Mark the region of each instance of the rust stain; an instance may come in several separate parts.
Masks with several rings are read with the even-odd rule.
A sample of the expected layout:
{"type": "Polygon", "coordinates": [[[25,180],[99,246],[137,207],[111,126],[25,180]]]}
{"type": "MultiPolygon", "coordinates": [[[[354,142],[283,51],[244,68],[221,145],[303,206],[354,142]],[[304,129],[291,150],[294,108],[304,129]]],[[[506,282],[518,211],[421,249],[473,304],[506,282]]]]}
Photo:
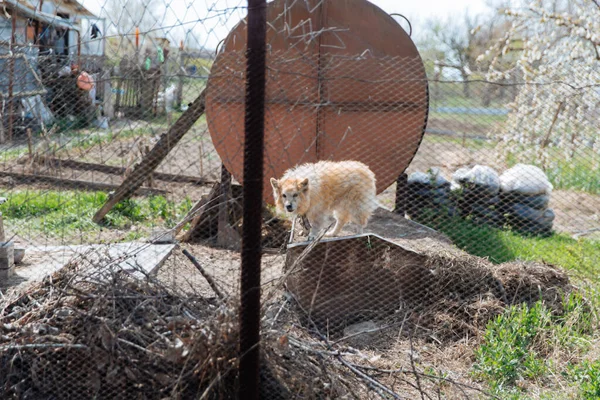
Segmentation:
{"type": "MultiPolygon", "coordinates": [[[[281,176],[285,170],[299,163],[327,159],[339,160],[354,159],[367,163],[376,174],[378,193],[389,187],[408,166],[419,147],[427,117],[428,101],[426,73],[416,47],[408,35],[394,19],[366,0],[276,0],[268,4],[267,16],[269,23],[268,30],[265,172],[264,193],[266,202],[273,202],[268,178],[281,176]]],[[[236,179],[243,184],[244,101],[246,25],[243,20],[230,32],[214,64],[209,78],[206,103],[207,122],[214,145],[224,164],[236,179]]]]}

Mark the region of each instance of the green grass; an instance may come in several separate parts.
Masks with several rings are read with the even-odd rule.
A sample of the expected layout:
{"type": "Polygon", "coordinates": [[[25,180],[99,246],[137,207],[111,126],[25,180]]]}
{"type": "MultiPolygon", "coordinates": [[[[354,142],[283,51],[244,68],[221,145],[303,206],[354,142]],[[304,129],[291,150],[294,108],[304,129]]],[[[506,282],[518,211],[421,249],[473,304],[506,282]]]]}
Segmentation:
{"type": "MultiPolygon", "coordinates": [[[[502,398],[523,398],[521,391],[516,385],[518,380],[535,381],[545,386],[556,382],[546,382],[550,376],[561,373],[567,382],[586,381],[586,377],[598,378],[598,368],[590,368],[588,363],[577,367],[569,367],[549,355],[558,351],[564,351],[571,355],[583,352],[588,349],[594,323],[589,311],[589,306],[581,295],[571,294],[564,297],[565,311],[560,314],[554,313],[540,302],[531,307],[520,305],[509,308],[504,313],[488,323],[482,342],[475,352],[476,361],[472,369],[473,375],[488,384],[492,392],[502,398]]],[[[589,387],[582,386],[582,391],[595,394],[600,387],[600,381],[587,380],[589,387]]]]}
{"type": "MultiPolygon", "coordinates": [[[[142,136],[150,136],[162,133],[162,130],[151,129],[148,127],[140,127],[132,129],[125,129],[115,132],[80,130],[70,130],[59,133],[55,133],[50,144],[57,152],[61,151],[78,149],[85,150],[95,146],[107,144],[118,139],[127,139],[142,136]],[[63,140],[58,140],[59,136],[63,140]]],[[[14,148],[2,151],[1,158],[4,162],[16,159],[28,153],[27,145],[23,145],[18,148],[14,148]]],[[[36,146],[43,146],[40,140],[36,146]]]]}
{"type": "Polygon", "coordinates": [[[22,156],[28,153],[28,151],[27,147],[23,147],[19,148],[14,148],[3,150],[0,153],[0,161],[5,162],[17,159],[22,156]]]}
{"type": "Polygon", "coordinates": [[[570,365],[568,369],[564,374],[578,387],[578,394],[580,399],[585,400],[600,399],[600,361],[596,360],[592,362],[588,361],[584,361],[578,365],[570,365]]]}
{"type": "Polygon", "coordinates": [[[485,225],[476,224],[471,221],[456,217],[454,218],[431,218],[423,223],[446,234],[458,247],[473,255],[489,258],[493,263],[502,263],[518,259],[529,261],[547,262],[587,276],[593,276],[600,271],[600,241],[594,241],[581,238],[577,240],[563,234],[554,234],[548,237],[525,235],[509,230],[498,229],[485,225]]]}
{"type": "Polygon", "coordinates": [[[63,133],[64,136],[70,139],[62,148],[63,150],[78,149],[85,150],[95,146],[107,144],[118,139],[126,139],[143,136],[153,136],[162,132],[146,127],[139,127],[132,129],[126,129],[112,133],[105,132],[101,131],[92,133],[87,132],[83,133],[80,131],[71,131],[63,133]]]}
{"type": "Polygon", "coordinates": [[[37,190],[0,192],[0,197],[6,197],[10,200],[0,207],[5,224],[10,231],[17,232],[37,233],[51,237],[63,237],[83,232],[91,233],[104,229],[125,230],[134,225],[143,227],[158,226],[173,227],[191,208],[191,200],[187,198],[177,203],[169,202],[164,196],[154,196],[137,199],[129,199],[116,205],[106,217],[102,226],[93,223],[91,219],[97,210],[103,205],[107,198],[107,194],[100,192],[93,193],[69,191],[62,192],[37,190]]]}
{"type": "MultiPolygon", "coordinates": [[[[429,119],[435,119],[447,121],[454,121],[479,125],[483,125],[490,124],[490,129],[494,126],[498,124],[503,123],[508,119],[507,115],[498,115],[476,114],[452,113],[440,112],[433,111],[429,113],[429,119]]],[[[475,134],[479,132],[468,132],[466,133],[475,134]]]]}

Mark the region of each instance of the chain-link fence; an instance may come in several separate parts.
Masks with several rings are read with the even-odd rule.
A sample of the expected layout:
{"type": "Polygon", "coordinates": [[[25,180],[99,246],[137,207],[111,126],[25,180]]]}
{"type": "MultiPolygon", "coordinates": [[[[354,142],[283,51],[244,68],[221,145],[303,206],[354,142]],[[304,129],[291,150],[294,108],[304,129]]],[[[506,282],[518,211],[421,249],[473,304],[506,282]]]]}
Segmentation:
{"type": "MultiPolygon", "coordinates": [[[[268,3],[264,136],[263,203],[245,207],[262,214],[261,258],[260,398],[477,398],[523,396],[581,399],[598,387],[598,366],[592,350],[597,342],[596,266],[600,264],[600,195],[597,70],[580,71],[591,84],[579,86],[556,80],[532,82],[521,78],[456,80],[443,74],[438,63],[422,58],[408,35],[392,17],[365,1],[278,1],[268,3]],[[549,97],[563,92],[562,102],[549,97]]],[[[0,18],[0,199],[0,390],[2,398],[47,399],[160,399],[235,398],[238,384],[240,267],[244,218],[243,197],[261,184],[244,180],[244,144],[261,132],[245,132],[247,84],[245,2],[233,6],[168,5],[150,26],[141,15],[155,3],[108,3],[96,15],[81,5],[62,3],[53,10],[10,0],[0,18]]]]}

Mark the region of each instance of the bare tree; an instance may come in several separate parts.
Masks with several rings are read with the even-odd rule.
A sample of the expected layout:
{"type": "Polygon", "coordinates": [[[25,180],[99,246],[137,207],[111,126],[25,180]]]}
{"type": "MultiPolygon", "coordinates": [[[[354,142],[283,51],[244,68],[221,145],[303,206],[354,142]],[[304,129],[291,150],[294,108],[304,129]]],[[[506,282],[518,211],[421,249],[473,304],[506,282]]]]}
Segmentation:
{"type": "Polygon", "coordinates": [[[597,111],[600,107],[600,92],[598,87],[600,64],[600,39],[597,28],[600,24],[600,0],[540,0],[527,3],[523,0],[504,11],[511,25],[502,39],[495,42],[484,55],[489,67],[486,79],[502,81],[508,76],[520,75],[522,83],[513,103],[507,120],[498,133],[502,140],[498,147],[507,155],[517,155],[523,160],[532,160],[545,166],[550,166],[558,148],[569,159],[586,147],[600,155],[600,143],[597,139],[599,128],[597,111]],[[516,49],[514,43],[521,43],[516,49]]]}
{"type": "MultiPolygon", "coordinates": [[[[428,30],[427,41],[434,48],[428,51],[435,56],[435,61],[439,71],[446,69],[455,70],[464,82],[468,81],[479,66],[477,62],[478,56],[486,50],[494,39],[501,36],[504,25],[504,21],[495,14],[488,16],[479,15],[473,16],[466,12],[460,19],[450,15],[444,19],[431,19],[427,21],[426,26],[428,30]]],[[[470,84],[465,84],[463,88],[465,97],[470,96],[470,84]]]]}

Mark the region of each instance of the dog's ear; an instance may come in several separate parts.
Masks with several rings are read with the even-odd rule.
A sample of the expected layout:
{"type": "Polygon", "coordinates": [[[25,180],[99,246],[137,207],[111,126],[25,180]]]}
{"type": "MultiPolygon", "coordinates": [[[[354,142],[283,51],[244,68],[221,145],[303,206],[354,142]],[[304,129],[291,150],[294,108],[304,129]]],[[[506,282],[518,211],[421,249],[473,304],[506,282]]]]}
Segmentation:
{"type": "Polygon", "coordinates": [[[301,190],[299,191],[304,192],[308,190],[308,186],[309,182],[308,178],[305,178],[305,179],[299,182],[298,186],[298,190],[301,190]]]}
{"type": "Polygon", "coordinates": [[[279,190],[279,182],[274,178],[270,178],[270,182],[274,190],[277,191],[279,190]]]}

